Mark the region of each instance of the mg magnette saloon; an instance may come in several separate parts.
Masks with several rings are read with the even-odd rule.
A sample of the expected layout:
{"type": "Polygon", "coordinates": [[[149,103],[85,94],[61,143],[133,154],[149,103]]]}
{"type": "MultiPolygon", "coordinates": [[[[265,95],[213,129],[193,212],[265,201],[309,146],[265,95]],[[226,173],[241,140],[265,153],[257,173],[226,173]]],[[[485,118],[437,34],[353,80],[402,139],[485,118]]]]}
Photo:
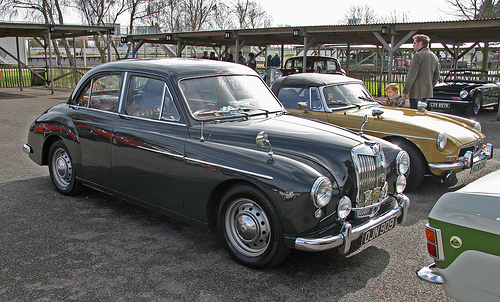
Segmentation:
{"type": "Polygon", "coordinates": [[[428,252],[435,262],[417,270],[417,274],[421,279],[436,284],[442,284],[447,294],[459,301],[487,302],[492,301],[500,301],[500,185],[500,170],[497,170],[454,192],[445,193],[436,203],[429,214],[429,221],[425,231],[428,252]]]}
{"type": "Polygon", "coordinates": [[[24,149],[38,165],[48,165],[51,179],[57,190],[66,195],[76,194],[85,185],[196,225],[217,230],[224,245],[235,260],[250,267],[270,267],[281,262],[290,249],[316,251],[337,248],[344,254],[392,229],[406,218],[409,200],[403,193],[406,183],[405,174],[409,165],[408,154],[395,145],[351,132],[336,126],[288,114],[266,85],[253,70],[238,64],[206,60],[172,58],[159,60],[134,60],[111,62],[94,68],[83,77],[66,103],[59,104],[49,109],[32,123],[24,149]]]}
{"type": "Polygon", "coordinates": [[[439,113],[425,110],[425,105],[418,110],[381,106],[372,96],[360,80],[340,75],[320,74],[297,74],[280,78],[273,84],[272,89],[288,111],[298,114],[318,119],[356,131],[360,131],[363,125],[363,133],[379,137],[396,144],[409,153],[411,165],[407,179],[408,183],[407,190],[415,189],[419,186],[426,174],[440,176],[446,184],[451,185],[456,183],[456,173],[469,168],[472,173],[484,168],[487,159],[492,157],[493,152],[491,144],[485,144],[485,137],[481,131],[481,124],[472,120],[444,113],[439,113]],[[366,126],[363,122],[365,116],[369,118],[366,126]]]}

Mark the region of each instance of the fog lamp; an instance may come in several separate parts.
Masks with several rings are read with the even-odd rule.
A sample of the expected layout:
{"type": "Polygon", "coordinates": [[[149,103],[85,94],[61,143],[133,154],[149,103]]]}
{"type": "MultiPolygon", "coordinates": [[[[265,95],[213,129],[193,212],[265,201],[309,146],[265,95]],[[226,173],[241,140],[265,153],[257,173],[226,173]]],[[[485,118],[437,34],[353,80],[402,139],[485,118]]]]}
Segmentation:
{"type": "Polygon", "coordinates": [[[346,196],[343,196],[338,203],[337,208],[337,214],[339,219],[344,219],[349,215],[351,211],[352,205],[350,198],[346,196]]]}
{"type": "Polygon", "coordinates": [[[407,181],[406,182],[406,177],[403,175],[399,175],[396,180],[395,187],[396,192],[398,193],[402,193],[406,187],[407,181]]]}

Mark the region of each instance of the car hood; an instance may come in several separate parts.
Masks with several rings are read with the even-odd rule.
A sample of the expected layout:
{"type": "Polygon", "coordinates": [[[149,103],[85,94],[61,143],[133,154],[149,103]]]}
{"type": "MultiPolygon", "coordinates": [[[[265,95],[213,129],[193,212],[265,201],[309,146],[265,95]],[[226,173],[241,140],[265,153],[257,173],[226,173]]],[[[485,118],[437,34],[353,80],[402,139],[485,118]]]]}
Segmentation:
{"type": "Polygon", "coordinates": [[[389,135],[393,133],[399,136],[403,135],[415,137],[422,137],[435,139],[440,132],[445,132],[449,139],[456,140],[457,145],[462,145],[470,143],[485,137],[482,133],[472,128],[473,121],[463,118],[453,116],[445,113],[381,106],[365,106],[365,107],[347,110],[341,113],[342,115],[359,116],[359,124],[352,130],[357,130],[361,125],[363,116],[367,115],[370,119],[364,129],[367,132],[371,130],[385,133],[389,135]],[[382,119],[379,119],[372,116],[373,109],[383,110],[382,119]]]}
{"type": "Polygon", "coordinates": [[[461,82],[454,83],[450,83],[442,82],[444,83],[439,83],[433,88],[434,93],[447,92],[447,93],[454,92],[458,94],[463,90],[465,89],[469,90],[479,86],[478,84],[468,83],[459,83],[461,82]]]}
{"type": "MultiPolygon", "coordinates": [[[[205,123],[203,127],[203,137],[208,141],[258,150],[267,151],[269,147],[260,148],[256,146],[256,136],[261,131],[267,132],[272,149],[275,154],[286,154],[308,159],[324,165],[325,164],[330,168],[345,166],[347,162],[351,162],[351,151],[353,147],[363,144],[368,140],[374,140],[380,143],[387,158],[394,158],[399,151],[399,147],[377,138],[369,137],[364,137],[338,126],[304,117],[287,114],[269,117],[261,116],[251,117],[245,121],[229,121],[218,123],[205,123]]],[[[192,137],[199,137],[199,133],[192,133],[192,137]]],[[[199,124],[196,131],[201,130],[199,124]]]]}
{"type": "Polygon", "coordinates": [[[356,134],[341,127],[299,116],[288,114],[274,116],[254,116],[245,121],[223,121],[219,123],[205,123],[204,128],[204,137],[214,141],[222,142],[230,144],[239,144],[255,146],[255,138],[260,131],[266,131],[269,136],[269,140],[274,149],[291,150],[302,151],[306,145],[308,150],[314,146],[321,146],[326,149],[333,147],[349,149],[364,142],[364,138],[356,134]]]}

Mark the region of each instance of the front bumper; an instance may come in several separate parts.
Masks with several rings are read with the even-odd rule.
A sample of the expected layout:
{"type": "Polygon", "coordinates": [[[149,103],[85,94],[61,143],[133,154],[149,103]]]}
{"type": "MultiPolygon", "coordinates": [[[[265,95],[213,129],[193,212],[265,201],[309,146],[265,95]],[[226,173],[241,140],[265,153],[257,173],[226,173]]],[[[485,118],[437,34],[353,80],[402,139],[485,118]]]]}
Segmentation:
{"type": "Polygon", "coordinates": [[[320,238],[302,238],[300,237],[295,239],[295,249],[306,251],[322,251],[340,247],[340,253],[344,254],[348,253],[352,242],[358,239],[367,231],[381,223],[390,219],[396,217],[399,223],[403,223],[407,216],[407,212],[410,202],[409,198],[403,194],[398,194],[396,197],[398,204],[397,206],[383,215],[373,219],[364,224],[354,227],[348,222],[342,222],[343,225],[341,233],[335,235],[331,235],[320,238]]]}
{"type": "Polygon", "coordinates": [[[455,162],[451,163],[429,163],[429,169],[436,171],[451,171],[461,169],[471,169],[474,171],[475,166],[478,170],[484,166],[485,161],[491,159],[493,156],[493,148],[492,144],[488,143],[483,147],[482,152],[479,152],[476,156],[472,156],[472,152],[468,151],[461,159],[455,162]]]}
{"type": "Polygon", "coordinates": [[[417,276],[421,279],[428,282],[435,284],[443,284],[444,282],[444,278],[439,273],[438,274],[434,268],[436,263],[432,263],[432,264],[419,268],[416,272],[417,276]]]}

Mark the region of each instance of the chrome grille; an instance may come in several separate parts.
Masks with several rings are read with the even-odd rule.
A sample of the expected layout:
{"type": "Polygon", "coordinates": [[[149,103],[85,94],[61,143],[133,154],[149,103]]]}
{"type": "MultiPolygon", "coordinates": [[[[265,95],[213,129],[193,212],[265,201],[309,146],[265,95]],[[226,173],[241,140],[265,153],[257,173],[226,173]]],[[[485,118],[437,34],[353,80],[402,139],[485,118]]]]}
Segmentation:
{"type": "Polygon", "coordinates": [[[471,151],[472,152],[474,156],[478,155],[482,150],[484,143],[484,139],[480,139],[470,144],[461,147],[459,153],[459,157],[460,157],[464,156],[467,151],[471,151]]]}
{"type": "Polygon", "coordinates": [[[367,143],[367,144],[354,148],[352,153],[355,164],[357,181],[357,188],[356,205],[354,209],[357,218],[374,216],[378,211],[380,207],[380,203],[387,195],[388,188],[386,180],[386,166],[384,153],[377,143],[367,143]]]}

